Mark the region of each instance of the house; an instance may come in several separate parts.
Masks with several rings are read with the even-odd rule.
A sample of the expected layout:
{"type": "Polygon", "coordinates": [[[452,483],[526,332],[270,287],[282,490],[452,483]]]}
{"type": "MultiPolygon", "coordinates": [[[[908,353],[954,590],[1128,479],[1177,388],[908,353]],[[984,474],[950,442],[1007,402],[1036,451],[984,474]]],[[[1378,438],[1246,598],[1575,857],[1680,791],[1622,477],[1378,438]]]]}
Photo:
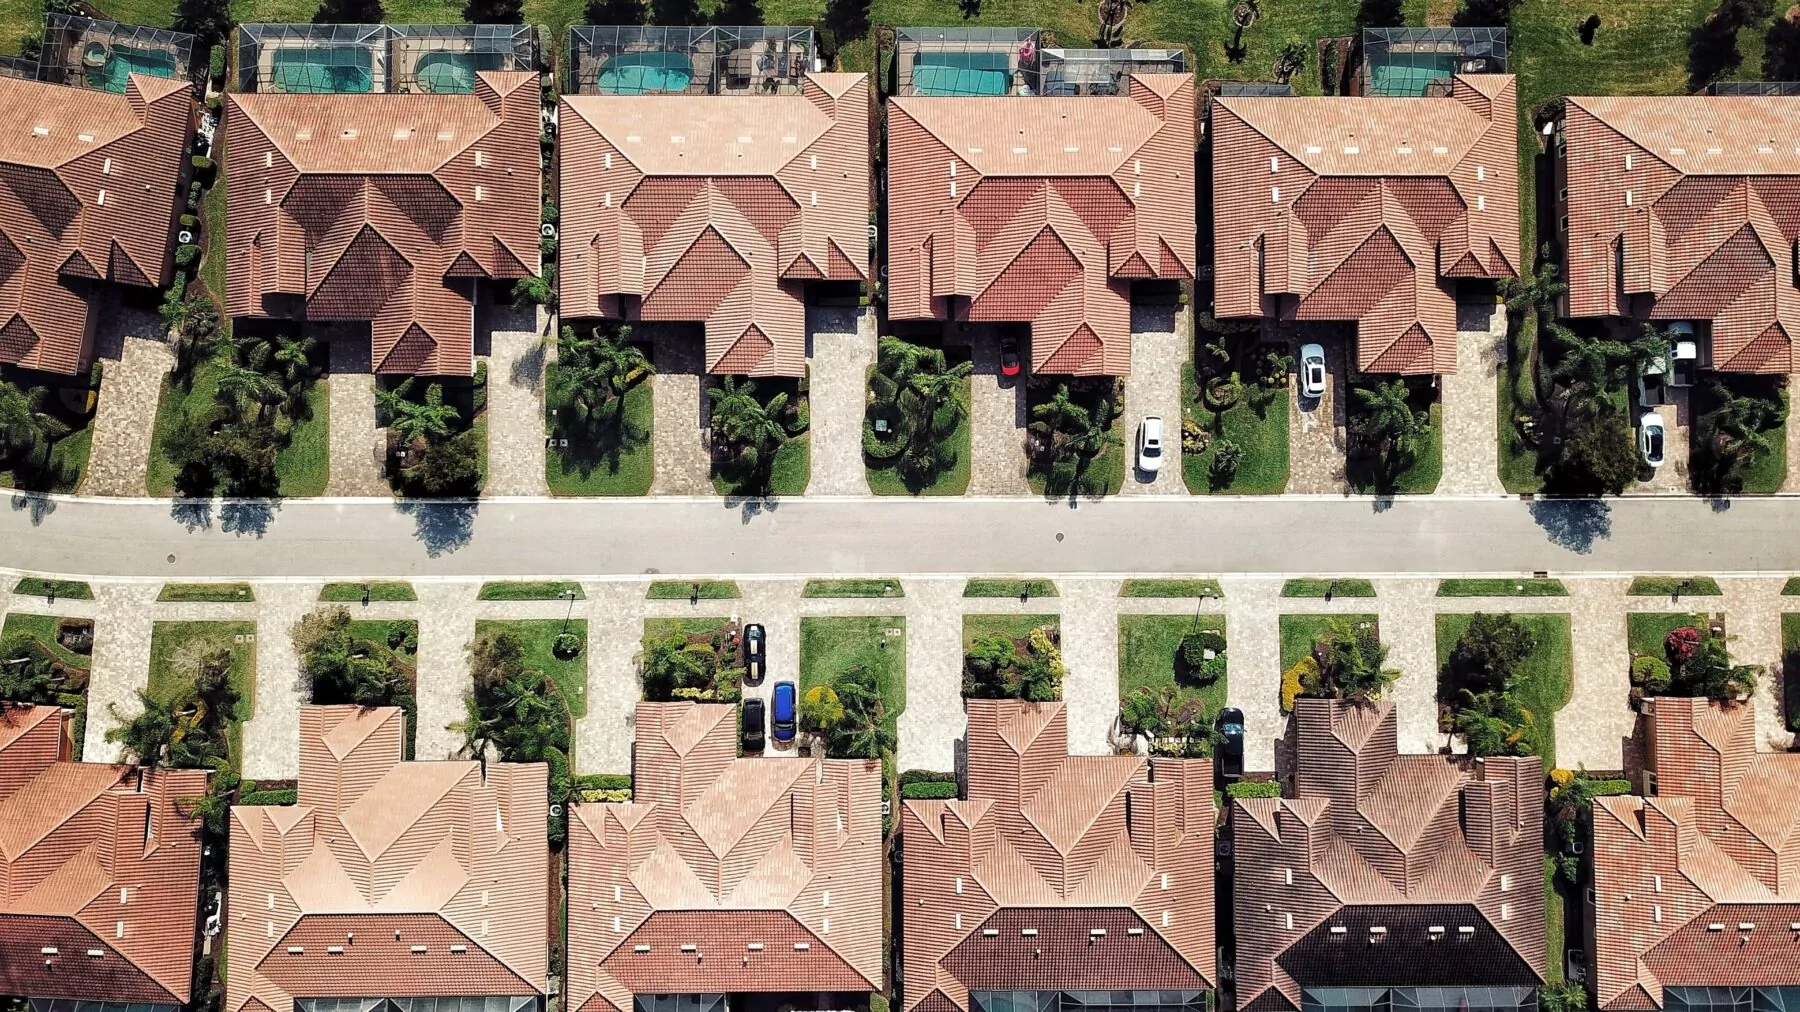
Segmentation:
{"type": "MultiPolygon", "coordinates": [[[[869,138],[871,99],[867,74],[803,73],[785,88],[773,77],[767,90],[731,88],[733,59],[723,56],[710,90],[650,94],[612,84],[607,70],[583,84],[590,92],[563,95],[559,102],[561,248],[560,309],[565,318],[703,322],[707,373],[799,377],[806,373],[808,291],[830,281],[858,285],[871,280],[868,233],[871,205],[869,138]]],[[[754,56],[755,46],[730,51],[754,56]]]]}
{"type": "Polygon", "coordinates": [[[373,364],[377,374],[473,375],[475,307],[493,283],[536,276],[541,268],[540,76],[533,71],[475,71],[470,93],[227,93],[223,111],[228,187],[227,250],[227,309],[234,319],[367,323],[373,364]]]}
{"type": "Polygon", "coordinates": [[[199,820],[183,813],[181,801],[207,793],[208,770],[143,769],[127,765],[72,762],[72,713],[55,706],[0,706],[0,995],[29,998],[34,1012],[71,1012],[78,1004],[140,1007],[146,1012],[174,1012],[190,1000],[199,904],[202,849],[199,820]]]}
{"type": "Polygon", "coordinates": [[[1212,761],[1068,754],[1068,719],[1064,704],[969,699],[966,798],[950,801],[910,800],[903,803],[902,830],[905,847],[903,915],[904,1010],[913,1012],[1073,1012],[1084,1007],[1140,1012],[1205,1012],[1215,985],[1213,858],[1214,813],[1212,761]]]}
{"type": "Polygon", "coordinates": [[[641,703],[636,707],[633,801],[574,806],[569,833],[569,950],[564,1006],[573,1012],[717,1012],[729,1008],[858,1008],[883,987],[884,832],[881,767],[879,761],[738,757],[738,708],[730,704],[641,703]]]}
{"type": "Polygon", "coordinates": [[[228,952],[224,1008],[232,1012],[401,1012],[436,1009],[533,1012],[541,1007],[546,988],[550,931],[547,827],[547,769],[544,765],[467,761],[402,762],[406,717],[399,707],[301,706],[298,805],[236,807],[230,813],[228,952]]]}
{"type": "Polygon", "coordinates": [[[1264,97],[1220,95],[1211,105],[1215,314],[1219,317],[1348,322],[1356,325],[1355,367],[1364,373],[1447,374],[1457,369],[1458,297],[1495,305],[1495,283],[1518,276],[1520,262],[1516,83],[1508,73],[1458,73],[1415,97],[1264,97]]]}
{"type": "Polygon", "coordinates": [[[941,53],[929,43],[902,63],[907,86],[887,103],[887,302],[891,320],[1029,324],[1033,372],[1073,375],[1124,376],[1130,372],[1134,284],[1191,280],[1195,269],[1195,101],[1192,74],[1142,71],[1127,62],[1100,87],[1042,81],[1043,54],[1029,38],[1010,51],[941,53]],[[993,57],[995,69],[981,71],[979,57],[993,57]]]}
{"type": "Polygon", "coordinates": [[[1800,979],[1791,954],[1800,932],[1800,835],[1800,755],[1758,752],[1754,703],[1720,704],[1701,699],[1657,697],[1645,700],[1640,726],[1645,768],[1645,795],[1593,799],[1590,891],[1591,985],[1599,1009],[1777,1009],[1800,979]]]}
{"type": "Polygon", "coordinates": [[[1289,724],[1291,769],[1283,771],[1285,797],[1234,799],[1232,815],[1237,1008],[1250,1010],[1420,1008],[1536,1009],[1536,987],[1545,981],[1546,933],[1542,839],[1543,775],[1537,758],[1399,755],[1394,703],[1299,699],[1289,724]]]}
{"type": "Polygon", "coordinates": [[[1800,370],[1794,343],[1800,332],[1800,296],[1794,274],[1794,245],[1800,234],[1800,150],[1789,135],[1800,110],[1800,96],[1700,95],[1676,97],[1569,97],[1554,140],[1568,316],[1671,329],[1697,328],[1701,363],[1723,371],[1785,374],[1800,370]]]}
{"type": "Polygon", "coordinates": [[[0,364],[72,376],[90,366],[96,307],[115,285],[154,289],[171,283],[176,219],[185,207],[188,144],[196,123],[193,91],[187,81],[134,73],[126,75],[122,93],[0,76],[0,364]]]}

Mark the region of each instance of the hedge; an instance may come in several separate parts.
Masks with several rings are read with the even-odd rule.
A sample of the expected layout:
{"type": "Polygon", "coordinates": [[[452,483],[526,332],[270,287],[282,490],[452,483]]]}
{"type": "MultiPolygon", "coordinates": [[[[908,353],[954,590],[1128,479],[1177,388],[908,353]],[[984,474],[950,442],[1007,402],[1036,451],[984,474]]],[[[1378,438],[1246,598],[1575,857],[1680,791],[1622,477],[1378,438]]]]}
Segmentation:
{"type": "Polygon", "coordinates": [[[911,769],[900,773],[899,782],[902,786],[915,783],[957,783],[958,779],[956,774],[952,772],[946,772],[911,769]]]}
{"type": "Polygon", "coordinates": [[[1281,798],[1281,788],[1279,783],[1272,781],[1238,781],[1228,785],[1226,789],[1227,796],[1234,798],[1281,798]]]}
{"type": "Polygon", "coordinates": [[[571,785],[575,790],[631,790],[633,786],[632,776],[625,774],[598,773],[579,776],[573,779],[571,785]]]}
{"type": "Polygon", "coordinates": [[[297,803],[297,789],[253,791],[239,795],[237,804],[241,806],[274,806],[293,805],[297,803]]]}
{"type": "Polygon", "coordinates": [[[1630,781],[1626,779],[1591,780],[1590,788],[1592,796],[1615,796],[1631,794],[1632,786],[1630,781]]]}
{"type": "Polygon", "coordinates": [[[619,802],[629,802],[633,800],[633,792],[629,789],[581,789],[575,792],[575,796],[582,802],[586,803],[619,802]]]}
{"type": "Polygon", "coordinates": [[[952,782],[916,782],[901,785],[901,798],[907,800],[951,800],[959,797],[959,786],[952,782]]]}

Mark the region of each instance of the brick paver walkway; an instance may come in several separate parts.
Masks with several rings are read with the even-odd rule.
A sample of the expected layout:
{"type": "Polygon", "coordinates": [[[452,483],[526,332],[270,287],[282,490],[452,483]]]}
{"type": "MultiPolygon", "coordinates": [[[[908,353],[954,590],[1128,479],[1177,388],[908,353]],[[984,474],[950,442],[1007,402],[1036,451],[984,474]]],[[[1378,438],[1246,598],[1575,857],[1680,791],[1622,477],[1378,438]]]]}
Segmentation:
{"type": "Polygon", "coordinates": [[[992,327],[972,325],[970,336],[975,371],[972,380],[971,428],[972,472],[968,495],[1029,495],[1030,488],[1025,476],[1026,460],[1023,449],[1026,419],[1024,375],[1006,380],[998,371],[998,338],[992,327]]]}
{"type": "Polygon", "coordinates": [[[907,623],[907,708],[898,721],[897,769],[958,770],[966,736],[966,718],[961,695],[962,581],[954,579],[906,580],[903,601],[881,601],[883,605],[903,604],[907,623]]]}
{"type": "Polygon", "coordinates": [[[1440,378],[1444,431],[1442,476],[1436,491],[1444,495],[1498,494],[1504,492],[1498,477],[1498,425],[1496,384],[1500,359],[1504,352],[1506,314],[1496,306],[1458,306],[1458,371],[1440,378]]]}
{"type": "Polygon", "coordinates": [[[95,635],[88,695],[88,718],[85,730],[84,761],[115,761],[119,754],[118,746],[105,742],[105,735],[115,724],[111,710],[116,706],[121,718],[128,719],[140,711],[135,692],[148,684],[153,607],[159,584],[94,584],[96,612],[95,635]]]}
{"type": "Polygon", "coordinates": [[[418,721],[415,743],[415,758],[422,760],[450,758],[458,754],[464,742],[461,735],[448,729],[448,724],[462,719],[466,712],[464,697],[471,688],[466,648],[475,636],[477,586],[469,584],[420,584],[416,585],[420,648],[417,661],[419,675],[416,690],[418,721]]]}
{"type": "Polygon", "coordinates": [[[588,625],[588,707],[586,715],[575,723],[576,769],[579,774],[601,772],[630,773],[634,707],[640,696],[637,661],[641,646],[644,586],[634,582],[596,582],[584,584],[588,625]]]}
{"type": "MultiPolygon", "coordinates": [[[[1325,394],[1316,401],[1302,401],[1297,375],[1289,388],[1290,416],[1290,447],[1288,493],[1341,493],[1347,491],[1345,475],[1345,412],[1339,396],[1348,389],[1346,375],[1346,349],[1343,341],[1323,341],[1327,370],[1325,394]]],[[[1300,339],[1290,339],[1289,350],[1298,369],[1300,339]]]]}
{"type": "Polygon", "coordinates": [[[1132,370],[1125,386],[1125,450],[1132,465],[1127,473],[1121,494],[1186,495],[1186,490],[1182,477],[1180,443],[1182,371],[1188,368],[1192,349],[1191,317],[1186,308],[1153,306],[1133,308],[1132,370]],[[1138,427],[1144,417],[1152,415],[1162,417],[1165,447],[1163,465],[1150,481],[1135,468],[1138,427]]]}
{"type": "Polygon", "coordinates": [[[162,340],[140,337],[125,337],[120,360],[105,362],[93,429],[91,454],[80,490],[83,495],[118,496],[141,496],[146,494],[145,477],[163,379],[173,367],[174,356],[162,340]]]}
{"type": "Polygon", "coordinates": [[[258,632],[256,655],[255,714],[243,727],[243,751],[241,775],[247,779],[297,777],[300,735],[298,707],[311,698],[292,642],[292,629],[304,616],[318,607],[319,584],[281,584],[258,585],[255,609],[258,632]]]}
{"type": "Polygon", "coordinates": [[[330,406],[330,466],[326,494],[330,496],[385,496],[393,494],[384,473],[385,435],[376,424],[375,383],[367,347],[362,342],[333,341],[330,348],[331,366],[327,379],[330,406]]]}
{"type": "Polygon", "coordinates": [[[876,358],[876,333],[874,312],[868,310],[814,308],[808,311],[811,352],[808,359],[811,432],[811,474],[808,495],[868,495],[869,491],[861,449],[862,426],[867,387],[866,371],[876,358]]]}
{"type": "MultiPolygon", "coordinates": [[[[1119,708],[1118,673],[1119,634],[1117,612],[1119,580],[1058,580],[1061,598],[1029,601],[1033,610],[1060,610],[1063,657],[1068,671],[1064,685],[1064,699],[1067,705],[1070,751],[1077,755],[1111,755],[1111,739],[1119,708]]],[[[977,599],[968,601],[973,604],[985,604],[977,599]]]]}
{"type": "Polygon", "coordinates": [[[490,310],[492,325],[488,381],[488,471],[484,493],[491,496],[546,495],[544,400],[544,369],[547,351],[535,322],[536,310],[490,310]]]}
{"type": "Polygon", "coordinates": [[[654,475],[650,494],[683,495],[713,495],[707,443],[706,405],[702,393],[702,339],[697,329],[659,325],[651,328],[655,373],[652,377],[654,475]]]}

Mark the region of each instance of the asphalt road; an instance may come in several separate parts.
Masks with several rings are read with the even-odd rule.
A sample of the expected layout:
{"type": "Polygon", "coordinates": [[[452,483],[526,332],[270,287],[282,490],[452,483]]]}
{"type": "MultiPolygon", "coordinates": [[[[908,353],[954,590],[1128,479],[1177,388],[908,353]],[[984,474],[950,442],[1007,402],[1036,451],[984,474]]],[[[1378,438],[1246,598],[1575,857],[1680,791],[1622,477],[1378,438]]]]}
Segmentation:
{"type": "Polygon", "coordinates": [[[271,505],[13,496],[11,510],[0,510],[0,568],[99,577],[330,578],[464,576],[774,575],[1286,573],[1294,574],[1591,573],[1703,573],[1800,572],[1800,498],[1757,498],[1718,503],[1686,497],[1530,503],[1507,498],[1420,499],[1124,497],[1075,504],[1022,500],[795,499],[731,504],[716,499],[486,500],[477,506],[376,500],[298,500],[271,505]]]}

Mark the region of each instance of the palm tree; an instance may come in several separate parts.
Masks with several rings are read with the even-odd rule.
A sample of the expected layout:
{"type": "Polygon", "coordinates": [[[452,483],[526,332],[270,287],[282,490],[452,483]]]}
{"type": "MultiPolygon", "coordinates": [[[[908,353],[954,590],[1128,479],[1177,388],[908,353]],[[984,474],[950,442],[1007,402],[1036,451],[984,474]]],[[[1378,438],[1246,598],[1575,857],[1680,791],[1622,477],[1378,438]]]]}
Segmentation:
{"type": "Polygon", "coordinates": [[[955,396],[962,382],[973,374],[973,361],[961,362],[954,366],[946,365],[942,350],[936,350],[934,368],[914,374],[910,379],[909,388],[917,393],[925,407],[925,418],[935,420],[940,410],[949,408],[952,420],[959,421],[963,410],[961,402],[955,396]]]}
{"type": "Polygon", "coordinates": [[[295,337],[280,334],[273,347],[270,370],[279,380],[287,393],[287,406],[290,411],[302,393],[312,373],[312,354],[317,344],[309,337],[295,337]]]}
{"type": "Polygon", "coordinates": [[[218,395],[232,407],[237,419],[248,421],[259,421],[266,406],[283,397],[287,393],[275,378],[257,369],[233,365],[218,378],[218,395]]]}
{"type": "Polygon", "coordinates": [[[409,445],[418,439],[432,445],[451,436],[454,424],[461,416],[454,407],[444,403],[442,384],[434,383],[428,385],[423,403],[408,399],[415,379],[409,378],[393,390],[377,389],[377,403],[389,419],[389,427],[403,443],[409,445]]]}
{"type": "Polygon", "coordinates": [[[550,371],[548,402],[557,409],[559,422],[565,411],[576,425],[591,426],[600,423],[609,425],[623,414],[617,401],[652,371],[649,361],[637,346],[627,343],[628,328],[622,328],[617,336],[604,336],[597,330],[587,337],[578,337],[572,328],[564,327],[558,345],[558,359],[550,371]]]}
{"type": "Polygon", "coordinates": [[[1407,457],[1411,455],[1414,441],[1429,428],[1429,414],[1414,409],[1409,400],[1410,392],[1404,380],[1394,380],[1371,388],[1359,387],[1356,392],[1365,422],[1364,436],[1380,446],[1384,455],[1407,457]]]}
{"type": "Polygon", "coordinates": [[[1032,409],[1033,420],[1028,426],[1028,430],[1039,437],[1054,458],[1061,459],[1069,452],[1066,448],[1066,439],[1059,439],[1063,434],[1088,428],[1090,421],[1090,413],[1071,397],[1068,384],[1060,384],[1052,399],[1032,409]]]}
{"type": "Polygon", "coordinates": [[[1525,277],[1503,281],[1500,289],[1508,311],[1518,312],[1528,307],[1536,307],[1544,318],[1554,318],[1554,302],[1568,290],[1568,285],[1560,280],[1559,269],[1549,245],[1545,244],[1540,250],[1533,272],[1525,277]]]}
{"type": "Polygon", "coordinates": [[[1559,324],[1549,323],[1546,328],[1560,346],[1558,361],[1551,371],[1551,376],[1568,388],[1564,406],[1565,421],[1570,410],[1577,408],[1590,415],[1604,414],[1613,409],[1611,395],[1622,383],[1638,342],[1629,345],[1609,338],[1581,335],[1559,324]]]}
{"type": "Polygon", "coordinates": [[[0,381],[0,449],[4,449],[4,457],[16,464],[40,471],[48,466],[54,442],[70,432],[69,426],[43,410],[49,395],[44,387],[22,388],[10,382],[0,381]]]}

